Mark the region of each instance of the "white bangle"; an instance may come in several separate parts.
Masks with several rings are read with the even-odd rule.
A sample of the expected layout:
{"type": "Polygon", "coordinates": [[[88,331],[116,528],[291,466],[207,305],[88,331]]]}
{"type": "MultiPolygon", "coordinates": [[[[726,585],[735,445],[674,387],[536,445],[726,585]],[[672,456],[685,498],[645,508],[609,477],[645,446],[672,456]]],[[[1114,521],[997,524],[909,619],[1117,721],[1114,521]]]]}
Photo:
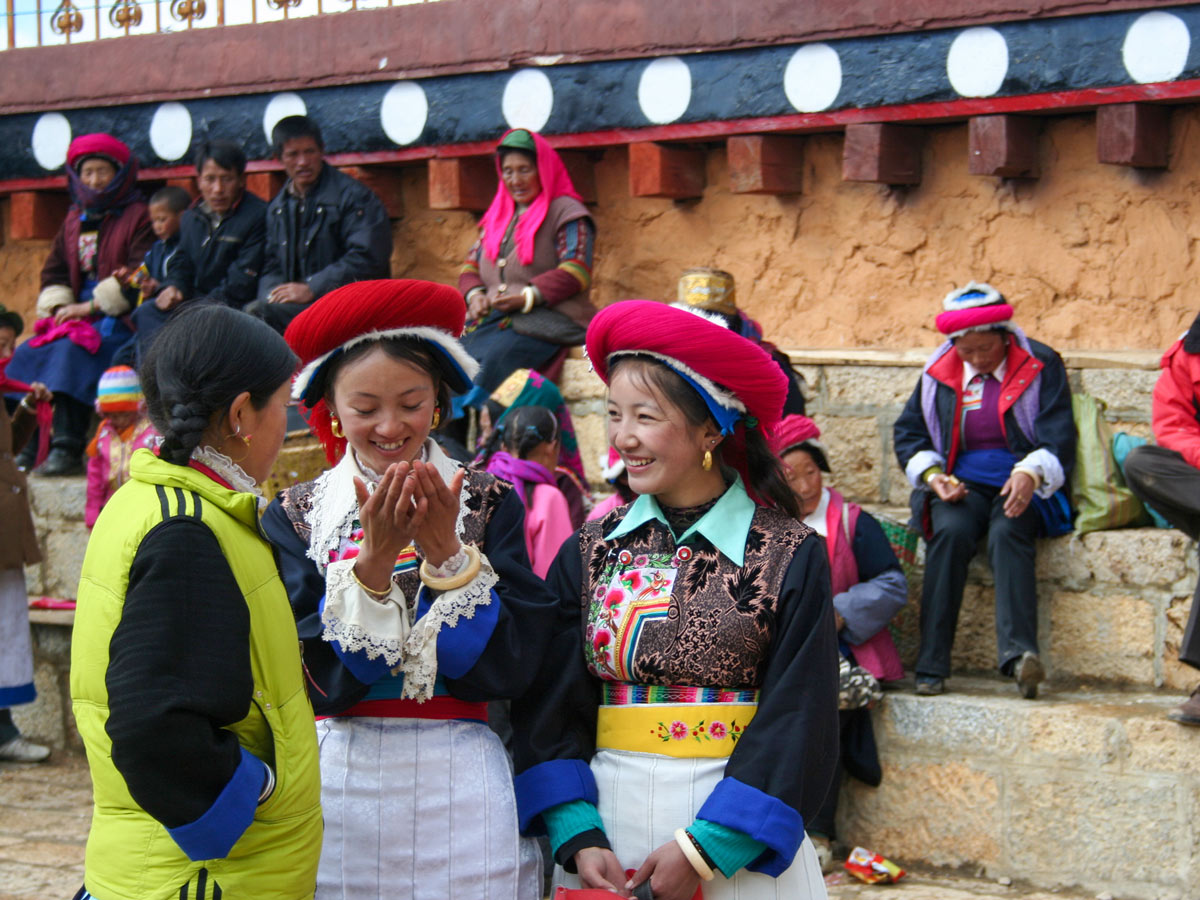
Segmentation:
{"type": "Polygon", "coordinates": [[[256,805],[260,805],[270,798],[274,791],[276,784],[276,779],[274,771],[268,764],[264,763],[267,773],[267,778],[256,805]]]}
{"type": "Polygon", "coordinates": [[[530,313],[535,305],[536,297],[535,289],[531,286],[527,286],[521,290],[524,298],[524,305],[521,311],[524,315],[530,313]]]}
{"type": "Polygon", "coordinates": [[[712,869],[704,860],[694,845],[686,830],[682,828],[677,828],[674,833],[675,840],[691,865],[704,881],[711,881],[715,877],[712,869]]]}

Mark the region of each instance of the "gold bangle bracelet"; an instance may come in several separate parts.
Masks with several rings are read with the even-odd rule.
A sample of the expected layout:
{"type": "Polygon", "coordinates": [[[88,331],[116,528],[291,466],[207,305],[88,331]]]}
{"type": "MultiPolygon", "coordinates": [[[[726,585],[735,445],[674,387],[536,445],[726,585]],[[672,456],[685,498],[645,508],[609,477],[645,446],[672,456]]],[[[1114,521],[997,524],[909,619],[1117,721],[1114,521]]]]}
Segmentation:
{"type": "Polygon", "coordinates": [[[441,578],[433,575],[427,562],[422,562],[419,572],[421,580],[428,588],[442,592],[458,589],[471,582],[479,573],[482,564],[479,552],[472,544],[463,544],[463,550],[467,553],[468,563],[466,569],[457,575],[441,578]]]}
{"type": "Polygon", "coordinates": [[[352,566],[350,572],[355,582],[364,592],[377,601],[381,602],[389,597],[391,590],[391,585],[389,582],[389,587],[383,591],[372,589],[365,585],[357,575],[354,567],[352,566]]]}
{"type": "Polygon", "coordinates": [[[677,828],[674,833],[675,840],[691,865],[704,881],[711,881],[715,877],[712,869],[704,860],[693,844],[685,829],[677,828]]]}

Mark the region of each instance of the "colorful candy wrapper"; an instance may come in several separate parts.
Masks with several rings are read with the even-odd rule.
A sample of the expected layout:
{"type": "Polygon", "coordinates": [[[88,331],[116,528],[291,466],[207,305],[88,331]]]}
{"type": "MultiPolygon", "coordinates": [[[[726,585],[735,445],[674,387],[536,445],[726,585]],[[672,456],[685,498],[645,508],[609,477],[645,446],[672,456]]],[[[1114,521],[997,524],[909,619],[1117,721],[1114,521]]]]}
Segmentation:
{"type": "Polygon", "coordinates": [[[844,865],[845,869],[860,880],[868,884],[896,883],[905,875],[904,871],[896,864],[876,853],[861,847],[856,847],[849,855],[844,865]]]}

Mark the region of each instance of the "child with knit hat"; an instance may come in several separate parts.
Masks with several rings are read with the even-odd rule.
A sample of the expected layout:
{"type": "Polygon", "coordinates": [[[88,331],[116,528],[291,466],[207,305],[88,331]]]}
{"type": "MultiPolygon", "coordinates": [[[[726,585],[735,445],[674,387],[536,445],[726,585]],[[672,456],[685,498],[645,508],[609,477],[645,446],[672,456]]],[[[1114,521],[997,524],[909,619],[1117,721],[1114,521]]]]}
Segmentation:
{"type": "Polygon", "coordinates": [[[105,371],[99,382],[96,409],[102,418],[95,436],[87,447],[87,486],[85,524],[91,530],[103,506],[129,477],[130,460],[134,451],[141,448],[154,448],[159,436],[146,415],[143,393],[136,372],[128,366],[115,366],[105,371]]]}

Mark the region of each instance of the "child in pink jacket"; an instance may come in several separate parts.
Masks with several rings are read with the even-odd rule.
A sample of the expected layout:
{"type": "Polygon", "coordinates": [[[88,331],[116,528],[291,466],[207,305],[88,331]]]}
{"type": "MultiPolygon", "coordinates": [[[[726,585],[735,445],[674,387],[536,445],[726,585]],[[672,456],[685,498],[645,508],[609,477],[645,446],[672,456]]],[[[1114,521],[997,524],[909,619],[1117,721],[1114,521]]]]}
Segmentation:
{"type": "Polygon", "coordinates": [[[136,371],[127,366],[116,366],[107,370],[100,378],[96,407],[102,418],[95,436],[87,448],[87,487],[85,521],[87,528],[92,528],[102,508],[118,487],[128,479],[130,458],[137,448],[154,448],[159,436],[145,415],[143,396],[136,371]]]}

